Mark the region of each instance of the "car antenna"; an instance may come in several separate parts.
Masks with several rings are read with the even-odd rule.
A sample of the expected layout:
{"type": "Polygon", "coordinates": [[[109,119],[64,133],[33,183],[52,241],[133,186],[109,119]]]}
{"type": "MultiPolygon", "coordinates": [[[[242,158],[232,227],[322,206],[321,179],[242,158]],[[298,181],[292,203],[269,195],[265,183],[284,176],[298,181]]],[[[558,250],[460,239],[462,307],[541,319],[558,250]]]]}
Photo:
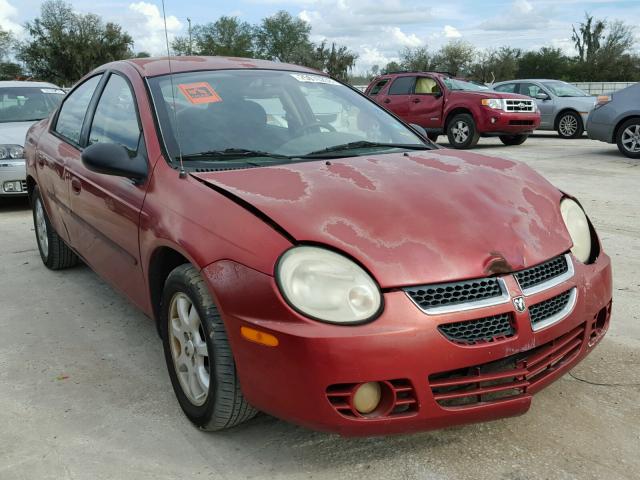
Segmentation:
{"type": "Polygon", "coordinates": [[[162,8],[164,24],[164,29],[167,52],[167,58],[171,85],[173,114],[177,140],[180,166],[179,171],[179,178],[186,178],[186,174],[183,163],[183,158],[181,148],[179,125],[177,121],[176,104],[175,92],[171,60],[171,56],[168,38],[167,25],[166,19],[165,4],[164,0],[162,0],[162,8]]]}

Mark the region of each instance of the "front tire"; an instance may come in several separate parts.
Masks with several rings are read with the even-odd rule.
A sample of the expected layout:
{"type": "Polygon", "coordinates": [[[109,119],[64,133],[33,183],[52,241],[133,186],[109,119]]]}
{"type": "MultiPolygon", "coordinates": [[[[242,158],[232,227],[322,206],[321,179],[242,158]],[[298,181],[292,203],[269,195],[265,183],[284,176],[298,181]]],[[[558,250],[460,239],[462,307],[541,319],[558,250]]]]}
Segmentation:
{"type": "Polygon", "coordinates": [[[507,146],[511,146],[520,145],[524,143],[527,139],[528,135],[525,134],[521,135],[503,135],[499,136],[502,143],[507,146]]]}
{"type": "Polygon", "coordinates": [[[460,149],[469,149],[476,145],[479,139],[479,134],[472,116],[469,114],[457,114],[448,122],[447,129],[447,136],[450,144],[453,148],[460,149]]]}
{"type": "Polygon", "coordinates": [[[32,193],[32,207],[34,226],[38,248],[42,261],[46,267],[52,270],[58,270],[73,267],[78,263],[79,259],[73,251],[55,231],[50,222],[41,197],[39,187],[36,185],[32,193]]]}
{"type": "Polygon", "coordinates": [[[632,118],[623,123],[618,130],[616,141],[620,152],[627,157],[635,159],[640,159],[640,118],[632,118]]]}
{"type": "Polygon", "coordinates": [[[258,412],[247,403],[242,394],[233,356],[222,319],[198,270],[188,263],[174,269],[167,278],[163,292],[160,318],[165,357],[171,381],[180,406],[190,421],[202,430],[215,431],[232,427],[253,417],[258,412]]]}
{"type": "Polygon", "coordinates": [[[558,127],[557,131],[560,137],[566,139],[573,139],[581,137],[584,131],[583,123],[581,118],[576,112],[564,112],[558,120],[558,127]]]}

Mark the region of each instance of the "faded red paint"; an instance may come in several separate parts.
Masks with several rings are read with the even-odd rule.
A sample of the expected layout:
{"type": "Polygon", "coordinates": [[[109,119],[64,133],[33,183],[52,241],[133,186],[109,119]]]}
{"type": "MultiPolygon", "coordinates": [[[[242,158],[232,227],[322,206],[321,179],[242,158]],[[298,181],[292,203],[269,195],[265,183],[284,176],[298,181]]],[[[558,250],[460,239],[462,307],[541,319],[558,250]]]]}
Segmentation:
{"type": "MultiPolygon", "coordinates": [[[[30,130],[25,146],[28,179],[39,184],[51,223],[64,240],[84,256],[88,264],[150,316],[154,314],[150,266],[164,248],[178,252],[200,270],[225,322],[243,392],[250,403],[263,411],[312,428],[350,435],[383,434],[423,430],[520,414],[528,410],[533,393],[563,374],[589,353],[607,328],[595,334],[589,322],[611,302],[611,271],[609,258],[603,253],[589,266],[574,260],[575,276],[562,284],[531,296],[528,301],[542,301],[575,286],[578,295],[574,310],[564,320],[534,333],[526,313],[515,314],[518,335],[502,341],[471,347],[450,343],[436,328],[442,324],[513,311],[511,304],[430,316],[420,311],[398,287],[501,274],[511,297],[523,294],[510,272],[531,266],[571,249],[571,242],[558,210],[562,193],[524,164],[476,154],[443,150],[349,158],[327,162],[320,160],[281,166],[211,173],[192,173],[183,178],[164,159],[143,77],[168,73],[166,59],[148,59],[113,63],[97,70],[114,69],[128,77],[133,86],[148,154],[148,178],[138,183],[86,171],[80,161],[80,150],[48,132],[49,119],[38,123],[30,130]],[[284,301],[273,278],[275,264],[284,251],[301,242],[324,244],[352,256],[368,269],[384,290],[384,309],[379,318],[367,324],[347,327],[320,323],[297,314],[284,301]],[[431,374],[490,362],[546,344],[583,324],[586,336],[575,358],[556,366],[551,375],[515,399],[450,409],[443,408],[435,402],[427,380],[431,374]],[[337,414],[324,395],[329,384],[398,379],[409,379],[417,395],[417,412],[398,418],[350,419],[337,414]],[[245,341],[239,333],[243,325],[276,335],[280,345],[273,349],[245,341]],[[70,193],[73,178],[83,181],[80,193],[70,193]]],[[[305,68],[262,61],[227,58],[172,58],[174,71],[250,67],[313,71],[305,68]]]]}

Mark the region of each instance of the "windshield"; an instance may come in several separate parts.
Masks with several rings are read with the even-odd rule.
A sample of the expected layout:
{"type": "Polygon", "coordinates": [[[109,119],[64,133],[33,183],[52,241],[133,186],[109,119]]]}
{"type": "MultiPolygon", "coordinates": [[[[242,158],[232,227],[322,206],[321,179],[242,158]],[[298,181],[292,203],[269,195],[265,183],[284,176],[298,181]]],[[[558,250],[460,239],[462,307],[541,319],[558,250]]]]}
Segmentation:
{"type": "Polygon", "coordinates": [[[543,82],[543,85],[551,91],[555,96],[562,97],[586,97],[591,96],[582,90],[568,83],[559,81],[553,81],[551,82],[543,82]]]}
{"type": "Polygon", "coordinates": [[[408,128],[380,107],[347,87],[327,77],[297,72],[248,69],[192,72],[173,75],[173,83],[169,76],[150,78],[149,82],[166,146],[173,160],[181,153],[186,161],[194,158],[205,161],[228,159],[234,156],[242,157],[264,157],[262,161],[272,164],[290,161],[295,157],[325,153],[333,158],[351,156],[402,147],[426,149],[430,147],[408,128]]]}
{"type": "Polygon", "coordinates": [[[4,123],[11,122],[15,122],[38,121],[48,116],[60,103],[65,94],[61,89],[50,87],[7,87],[5,88],[0,88],[0,122],[4,123]]]}
{"type": "Polygon", "coordinates": [[[482,91],[491,90],[485,85],[476,83],[448,77],[441,78],[449,90],[470,91],[482,91]]]}

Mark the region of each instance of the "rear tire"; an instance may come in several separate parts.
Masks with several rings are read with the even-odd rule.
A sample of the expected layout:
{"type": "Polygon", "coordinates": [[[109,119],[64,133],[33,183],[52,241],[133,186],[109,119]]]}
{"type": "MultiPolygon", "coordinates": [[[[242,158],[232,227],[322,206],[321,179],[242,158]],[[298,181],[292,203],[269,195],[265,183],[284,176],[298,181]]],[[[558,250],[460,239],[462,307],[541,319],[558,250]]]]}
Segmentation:
{"type": "Polygon", "coordinates": [[[640,118],[632,118],[623,123],[618,129],[616,137],[616,142],[621,153],[629,158],[640,159],[640,118]]]}
{"type": "Polygon", "coordinates": [[[498,136],[503,144],[509,146],[521,145],[528,139],[528,135],[525,134],[521,135],[504,135],[498,136]]]}
{"type": "Polygon", "coordinates": [[[581,137],[584,131],[583,123],[581,117],[577,113],[569,111],[562,114],[558,121],[558,126],[557,131],[560,137],[566,139],[573,139],[581,137]]]}
{"type": "Polygon", "coordinates": [[[257,411],[247,403],[242,394],[233,356],[222,319],[198,270],[189,263],[175,268],[168,276],[163,292],[160,318],[165,357],[171,381],[180,406],[191,422],[201,429],[211,431],[227,429],[239,424],[255,416],[257,411]]]}
{"type": "Polygon", "coordinates": [[[453,148],[460,149],[469,149],[476,145],[479,139],[479,134],[472,116],[469,114],[457,114],[448,122],[447,129],[447,136],[450,144],[453,148]]]}
{"type": "Polygon", "coordinates": [[[34,226],[38,248],[41,258],[45,266],[52,270],[59,270],[75,266],[78,263],[79,259],[73,251],[55,231],[50,222],[41,197],[39,188],[36,184],[32,193],[32,207],[34,226]]]}

